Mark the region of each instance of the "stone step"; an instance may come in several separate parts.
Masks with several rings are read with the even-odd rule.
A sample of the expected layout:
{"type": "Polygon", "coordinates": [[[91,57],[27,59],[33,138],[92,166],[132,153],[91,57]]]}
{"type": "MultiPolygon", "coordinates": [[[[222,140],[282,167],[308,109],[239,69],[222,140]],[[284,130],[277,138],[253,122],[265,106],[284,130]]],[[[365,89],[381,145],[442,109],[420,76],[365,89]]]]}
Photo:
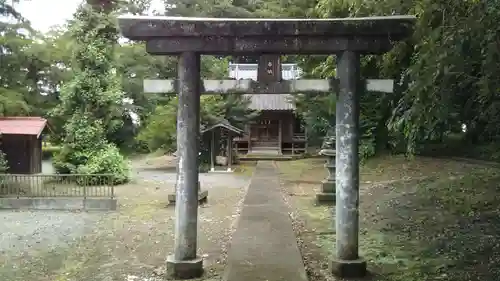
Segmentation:
{"type": "Polygon", "coordinates": [[[268,147],[260,147],[258,148],[252,148],[248,154],[279,154],[279,150],[278,148],[268,147]]]}
{"type": "Polygon", "coordinates": [[[302,157],[299,155],[292,156],[290,155],[274,155],[270,154],[264,155],[258,155],[255,154],[251,155],[242,155],[237,158],[241,161],[256,161],[260,160],[275,161],[287,161],[296,159],[300,159],[302,157]]]}
{"type": "Polygon", "coordinates": [[[252,144],[252,147],[268,147],[279,148],[279,143],[256,143],[252,144]]]}

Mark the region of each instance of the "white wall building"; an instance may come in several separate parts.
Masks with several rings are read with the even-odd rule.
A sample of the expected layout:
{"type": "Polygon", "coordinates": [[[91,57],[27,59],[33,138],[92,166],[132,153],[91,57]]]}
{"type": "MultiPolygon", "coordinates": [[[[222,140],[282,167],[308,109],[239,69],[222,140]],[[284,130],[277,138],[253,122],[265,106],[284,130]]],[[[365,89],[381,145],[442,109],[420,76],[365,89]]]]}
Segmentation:
{"type": "MultiPolygon", "coordinates": [[[[240,79],[248,79],[257,80],[257,74],[258,64],[249,64],[233,63],[229,63],[229,77],[239,80],[240,79]]],[[[290,63],[282,64],[282,78],[286,80],[299,79],[303,72],[296,64],[290,63]]]]}

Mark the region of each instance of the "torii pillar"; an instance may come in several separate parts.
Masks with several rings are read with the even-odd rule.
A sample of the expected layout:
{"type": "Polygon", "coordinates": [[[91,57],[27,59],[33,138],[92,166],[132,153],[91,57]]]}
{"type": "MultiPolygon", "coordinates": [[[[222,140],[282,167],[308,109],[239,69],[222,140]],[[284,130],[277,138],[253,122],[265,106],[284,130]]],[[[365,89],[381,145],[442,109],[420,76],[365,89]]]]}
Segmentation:
{"type": "Polygon", "coordinates": [[[392,49],[393,43],[411,35],[415,20],[415,16],[399,16],[328,19],[257,19],[193,18],[136,16],[120,16],[119,23],[123,35],[131,40],[146,41],[146,52],[155,55],[174,55],[180,57],[179,81],[151,81],[146,85],[151,91],[179,93],[178,124],[178,142],[183,141],[180,151],[178,192],[179,196],[176,206],[176,220],[174,254],[167,258],[167,274],[176,278],[193,278],[201,276],[203,272],[202,259],[196,255],[197,241],[198,176],[197,172],[198,154],[199,94],[225,94],[229,93],[256,94],[322,93],[335,91],[337,87],[329,80],[263,81],[225,80],[209,80],[199,81],[199,65],[200,55],[265,55],[294,54],[311,55],[316,54],[337,55],[339,88],[336,117],[336,233],[336,247],[330,264],[332,273],[341,277],[360,277],[366,274],[366,263],[359,255],[358,249],[359,221],[359,160],[358,155],[359,125],[359,112],[360,54],[382,54],[392,49]]]}

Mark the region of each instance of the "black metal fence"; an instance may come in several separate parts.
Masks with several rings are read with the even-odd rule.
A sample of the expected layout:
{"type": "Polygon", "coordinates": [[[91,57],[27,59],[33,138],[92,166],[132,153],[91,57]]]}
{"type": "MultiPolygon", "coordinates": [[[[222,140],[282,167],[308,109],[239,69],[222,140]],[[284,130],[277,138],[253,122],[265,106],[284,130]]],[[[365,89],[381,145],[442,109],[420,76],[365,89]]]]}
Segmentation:
{"type": "Polygon", "coordinates": [[[115,198],[113,183],[112,185],[113,176],[104,174],[96,175],[72,174],[17,174],[0,174],[0,197],[15,197],[19,198],[24,197],[32,198],[39,197],[74,197],[115,198]]]}

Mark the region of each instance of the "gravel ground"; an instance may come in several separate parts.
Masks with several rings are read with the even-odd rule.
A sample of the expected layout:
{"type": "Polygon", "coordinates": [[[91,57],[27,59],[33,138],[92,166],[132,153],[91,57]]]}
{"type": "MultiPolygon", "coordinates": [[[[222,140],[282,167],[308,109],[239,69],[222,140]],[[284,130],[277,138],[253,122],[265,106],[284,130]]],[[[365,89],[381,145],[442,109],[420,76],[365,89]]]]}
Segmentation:
{"type": "MultiPolygon", "coordinates": [[[[153,181],[170,184],[175,184],[176,178],[175,168],[176,158],[165,154],[164,156],[154,157],[143,159],[137,159],[131,164],[134,168],[133,177],[140,180],[153,181]]],[[[249,178],[247,177],[243,177],[236,173],[230,173],[219,172],[215,173],[199,173],[199,180],[203,188],[208,189],[213,187],[222,185],[228,187],[241,188],[247,185],[249,178]]]]}
{"type": "MultiPolygon", "coordinates": [[[[119,199],[119,208],[118,212],[98,213],[31,211],[4,211],[0,213],[3,224],[0,233],[0,281],[36,281],[73,280],[77,281],[126,280],[142,281],[162,280],[165,257],[172,252],[174,232],[173,227],[175,216],[173,207],[166,208],[167,194],[173,191],[174,173],[158,170],[136,169],[136,180],[132,184],[116,187],[116,194],[119,199]]],[[[199,254],[204,257],[205,277],[199,280],[220,280],[226,261],[226,254],[242,200],[250,178],[233,174],[201,174],[200,179],[202,187],[209,190],[208,203],[200,207],[199,214],[200,229],[198,235],[199,254]]]]}
{"type": "Polygon", "coordinates": [[[82,236],[94,226],[99,217],[96,213],[76,213],[56,212],[42,211],[44,212],[32,211],[21,211],[17,212],[7,211],[1,211],[0,218],[2,222],[2,230],[0,233],[0,252],[2,256],[6,256],[13,257],[25,255],[34,250],[44,249],[45,250],[65,246],[82,236]]]}
{"type": "Polygon", "coordinates": [[[41,280],[42,273],[58,270],[59,265],[63,263],[65,255],[73,248],[76,243],[95,229],[97,222],[107,214],[99,213],[76,213],[56,211],[0,211],[0,217],[2,224],[0,235],[0,280],[4,281],[19,280],[27,280],[32,281],[41,280]]]}
{"type": "MultiPolygon", "coordinates": [[[[199,176],[199,180],[202,188],[206,189],[210,189],[211,187],[223,185],[232,188],[241,188],[248,184],[248,178],[243,177],[237,174],[231,173],[200,173],[199,176]]],[[[176,178],[176,173],[157,170],[136,170],[134,177],[140,180],[153,181],[169,184],[168,185],[175,184],[176,178]]]]}

